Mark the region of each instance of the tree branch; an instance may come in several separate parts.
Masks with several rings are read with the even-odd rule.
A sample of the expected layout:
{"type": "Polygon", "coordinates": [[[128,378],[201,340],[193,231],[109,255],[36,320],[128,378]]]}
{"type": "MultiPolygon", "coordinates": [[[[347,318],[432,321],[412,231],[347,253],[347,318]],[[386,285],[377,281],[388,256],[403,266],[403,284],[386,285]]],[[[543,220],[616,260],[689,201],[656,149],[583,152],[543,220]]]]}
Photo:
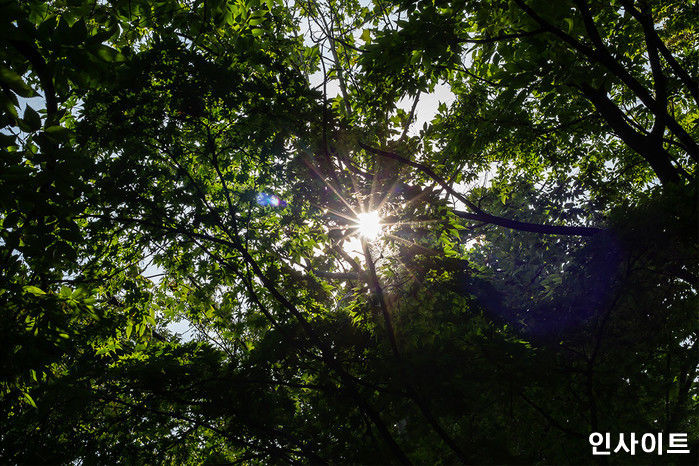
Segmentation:
{"type": "Polygon", "coordinates": [[[603,232],[604,230],[592,227],[568,226],[537,224],[517,221],[495,216],[487,213],[460,193],[456,192],[445,180],[440,177],[429,167],[425,165],[408,159],[392,152],[386,151],[372,147],[360,142],[360,147],[376,155],[393,159],[417,169],[424,173],[448,192],[466,205],[473,213],[455,211],[456,215],[468,219],[501,226],[506,228],[543,234],[581,236],[591,236],[603,232]]]}
{"type": "Polygon", "coordinates": [[[47,120],[47,127],[58,122],[51,121],[56,115],[58,110],[56,93],[51,74],[47,63],[38,51],[30,44],[24,41],[11,39],[8,42],[26,58],[32,65],[34,71],[39,78],[44,92],[44,96],[46,100],[47,120]]]}
{"type": "Polygon", "coordinates": [[[637,132],[626,122],[624,113],[609,98],[603,90],[594,88],[586,83],[582,83],[579,87],[584,95],[595,107],[605,119],[615,134],[626,144],[645,159],[649,164],[663,184],[679,183],[681,178],[671,162],[670,154],[659,144],[653,144],[653,134],[644,135],[637,132]]]}
{"type": "MultiPolygon", "coordinates": [[[[553,34],[570,47],[593,61],[602,65],[628,87],[647,108],[657,116],[658,109],[655,98],[651,94],[640,82],[613,57],[605,47],[595,49],[564,32],[547,21],[522,0],[513,0],[521,9],[544,29],[553,34]]],[[[696,142],[672,116],[667,113],[667,108],[663,112],[668,128],[680,139],[689,155],[696,159],[699,157],[699,147],[696,142]]],[[[591,39],[595,42],[594,33],[591,39]]]]}
{"type": "Polygon", "coordinates": [[[634,2],[629,0],[622,0],[621,2],[624,8],[628,12],[641,23],[644,28],[644,34],[655,43],[660,53],[669,65],[679,80],[686,86],[693,98],[696,104],[699,105],[699,85],[679,63],[672,54],[658,34],[651,21],[649,22],[643,17],[648,15],[634,7],[634,2]]]}
{"type": "Polygon", "coordinates": [[[515,33],[503,34],[497,36],[491,37],[472,38],[466,39],[462,39],[459,41],[463,43],[476,44],[481,44],[494,43],[514,39],[526,37],[530,37],[545,32],[545,30],[541,28],[531,31],[524,31],[515,33]]]}
{"type": "Polygon", "coordinates": [[[396,458],[403,464],[412,464],[395,440],[378,412],[366,402],[359,392],[352,377],[348,374],[334,356],[331,348],[317,333],[303,315],[278,289],[275,283],[261,270],[260,266],[236,237],[230,237],[230,241],[205,234],[187,230],[181,227],[173,227],[162,225],[142,219],[109,216],[103,215],[86,215],[82,217],[101,218],[119,222],[135,223],[159,229],[193,238],[201,239],[229,247],[240,253],[244,261],[249,265],[271,295],[294,316],[316,347],[320,349],[323,362],[340,376],[344,388],[366,413],[370,418],[396,458]]]}
{"type": "Polygon", "coordinates": [[[435,432],[456,455],[465,464],[471,464],[470,460],[455,441],[443,428],[432,412],[427,403],[411,382],[407,373],[398,347],[391,316],[385,297],[376,272],[375,266],[367,241],[362,238],[362,245],[369,273],[369,280],[381,309],[393,354],[398,364],[398,368],[406,383],[409,396],[417,405],[420,411],[435,432]]]}

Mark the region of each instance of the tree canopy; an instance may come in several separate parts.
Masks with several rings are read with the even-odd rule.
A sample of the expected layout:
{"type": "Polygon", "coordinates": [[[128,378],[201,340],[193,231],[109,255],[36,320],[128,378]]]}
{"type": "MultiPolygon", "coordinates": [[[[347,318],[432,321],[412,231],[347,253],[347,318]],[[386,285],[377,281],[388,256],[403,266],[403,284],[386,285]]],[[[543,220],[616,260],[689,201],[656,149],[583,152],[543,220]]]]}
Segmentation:
{"type": "Polygon", "coordinates": [[[699,448],[697,182],[699,124],[699,8],[688,0],[374,0],[107,0],[0,1],[0,190],[0,457],[7,463],[132,463],[593,464],[589,433],[688,432],[690,455],[618,454],[601,458],[610,463],[696,464],[699,448]]]}

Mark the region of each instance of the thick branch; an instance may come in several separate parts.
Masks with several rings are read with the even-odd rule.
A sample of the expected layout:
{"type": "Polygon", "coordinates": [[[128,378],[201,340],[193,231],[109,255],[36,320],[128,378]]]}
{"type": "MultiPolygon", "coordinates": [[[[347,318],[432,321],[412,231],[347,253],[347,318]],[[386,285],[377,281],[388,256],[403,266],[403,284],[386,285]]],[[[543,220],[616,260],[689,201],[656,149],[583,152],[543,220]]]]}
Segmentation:
{"type": "Polygon", "coordinates": [[[374,148],[360,142],[360,147],[376,155],[392,159],[420,170],[443,188],[462,202],[472,211],[472,213],[456,211],[455,213],[460,217],[481,222],[505,227],[510,229],[533,232],[543,234],[561,235],[582,236],[592,236],[605,230],[593,227],[565,226],[527,223],[508,219],[488,214],[461,194],[457,192],[443,179],[436,174],[432,169],[425,165],[417,162],[412,161],[395,153],[374,148]]]}
{"type": "Polygon", "coordinates": [[[686,86],[693,98],[696,104],[699,105],[699,85],[681,65],[674,57],[658,34],[651,21],[649,22],[643,18],[648,16],[634,7],[634,2],[631,0],[621,0],[625,10],[627,11],[643,25],[647,39],[654,41],[660,53],[669,65],[679,80],[686,86]]]}
{"type": "Polygon", "coordinates": [[[680,182],[680,177],[671,162],[670,156],[661,144],[653,144],[653,135],[644,135],[637,132],[626,122],[623,112],[609,98],[603,90],[596,89],[584,83],[579,86],[583,93],[593,104],[608,123],[613,131],[623,142],[640,155],[648,162],[663,184],[676,183],[680,182]]]}
{"type": "Polygon", "coordinates": [[[643,15],[639,20],[644,31],[646,46],[648,52],[649,60],[653,77],[656,103],[655,115],[655,121],[651,133],[656,146],[662,147],[662,140],[666,125],[666,120],[665,116],[667,112],[668,99],[667,90],[667,80],[663,72],[659,54],[658,44],[654,37],[658,37],[650,32],[654,30],[652,17],[649,12],[643,15]]]}
{"type": "Polygon", "coordinates": [[[460,211],[453,211],[459,217],[504,227],[509,229],[549,235],[580,236],[592,236],[606,230],[592,227],[572,226],[566,226],[542,224],[538,224],[513,220],[495,216],[488,214],[477,214],[460,211]]]}
{"type": "MultiPolygon", "coordinates": [[[[48,121],[52,120],[58,112],[57,102],[57,98],[54,85],[53,80],[46,62],[39,52],[30,44],[26,42],[18,40],[9,40],[8,42],[26,58],[31,64],[35,73],[39,78],[44,92],[44,96],[46,100],[47,118],[48,121]]],[[[53,122],[46,125],[54,124],[58,122],[53,122]]]]}
{"type": "MultiPolygon", "coordinates": [[[[665,120],[668,127],[681,141],[689,155],[696,159],[699,155],[699,147],[696,142],[674,118],[667,113],[667,109],[662,110],[663,115],[657,115],[658,106],[655,99],[646,87],[642,84],[612,56],[602,42],[602,48],[593,48],[568,34],[548,22],[522,0],[513,0],[521,9],[544,29],[551,33],[574,50],[585,56],[594,62],[601,64],[629,88],[646,107],[658,117],[662,116],[665,120]]],[[[595,42],[594,33],[591,39],[595,42]]]]}

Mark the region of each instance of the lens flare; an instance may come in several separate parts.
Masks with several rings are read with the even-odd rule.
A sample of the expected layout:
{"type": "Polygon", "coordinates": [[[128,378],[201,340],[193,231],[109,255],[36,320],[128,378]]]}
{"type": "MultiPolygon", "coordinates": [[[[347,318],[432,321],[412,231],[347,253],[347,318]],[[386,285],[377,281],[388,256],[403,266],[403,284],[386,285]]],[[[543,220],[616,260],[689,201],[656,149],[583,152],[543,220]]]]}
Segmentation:
{"type": "Polygon", "coordinates": [[[377,239],[381,232],[382,227],[381,223],[381,219],[377,211],[372,211],[358,214],[356,223],[359,234],[366,239],[370,241],[377,239]]]}
{"type": "Polygon", "coordinates": [[[278,207],[283,208],[287,206],[287,202],[275,195],[262,192],[257,194],[256,199],[258,205],[265,207],[273,207],[277,208],[278,207]]]}

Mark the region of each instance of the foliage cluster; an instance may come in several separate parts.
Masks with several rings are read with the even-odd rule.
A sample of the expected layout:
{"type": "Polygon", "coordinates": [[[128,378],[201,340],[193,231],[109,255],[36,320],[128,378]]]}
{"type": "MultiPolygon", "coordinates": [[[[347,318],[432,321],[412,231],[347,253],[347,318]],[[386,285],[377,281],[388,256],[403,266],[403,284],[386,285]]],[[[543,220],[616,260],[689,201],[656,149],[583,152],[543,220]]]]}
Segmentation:
{"type": "Polygon", "coordinates": [[[592,462],[589,432],[688,432],[692,455],[611,456],[609,463],[695,463],[699,449],[698,331],[697,166],[699,131],[699,8],[687,0],[373,0],[159,0],[1,0],[0,5],[0,385],[0,456],[6,463],[358,463],[579,464],[592,462]],[[382,215],[382,235],[372,242],[357,233],[357,214],[370,211],[382,215]],[[441,88],[454,97],[418,128],[426,106],[441,88]],[[259,194],[278,196],[280,206],[257,203],[259,194]]]}

